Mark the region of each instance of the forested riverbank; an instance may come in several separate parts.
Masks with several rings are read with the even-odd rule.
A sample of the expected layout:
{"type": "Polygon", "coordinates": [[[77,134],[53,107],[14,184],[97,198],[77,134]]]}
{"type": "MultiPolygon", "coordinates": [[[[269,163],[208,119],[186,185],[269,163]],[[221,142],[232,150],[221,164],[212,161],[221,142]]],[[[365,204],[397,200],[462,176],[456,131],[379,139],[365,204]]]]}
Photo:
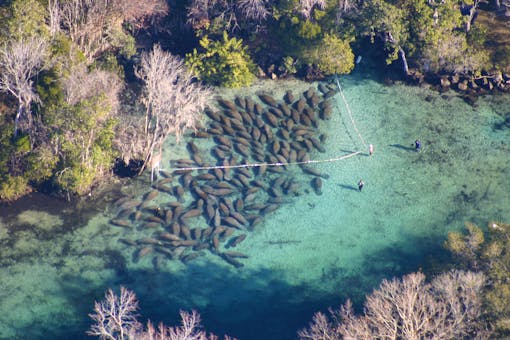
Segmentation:
{"type": "Polygon", "coordinates": [[[115,173],[130,176],[138,174],[148,166],[168,135],[181,134],[187,129],[199,129],[205,105],[214,105],[206,86],[246,87],[255,79],[296,77],[307,80],[322,79],[334,74],[349,74],[357,62],[375,64],[388,81],[401,80],[419,84],[427,81],[443,91],[451,87],[466,93],[466,101],[473,102],[480,93],[507,91],[510,78],[507,73],[509,64],[506,39],[508,28],[504,21],[507,5],[504,1],[463,3],[455,1],[434,2],[412,1],[397,3],[382,1],[261,1],[198,0],[182,1],[145,0],[141,2],[65,1],[4,1],[0,10],[2,21],[1,115],[2,149],[0,156],[0,200],[12,200],[32,190],[42,191],[68,198],[89,193],[92,187],[115,173]]]}

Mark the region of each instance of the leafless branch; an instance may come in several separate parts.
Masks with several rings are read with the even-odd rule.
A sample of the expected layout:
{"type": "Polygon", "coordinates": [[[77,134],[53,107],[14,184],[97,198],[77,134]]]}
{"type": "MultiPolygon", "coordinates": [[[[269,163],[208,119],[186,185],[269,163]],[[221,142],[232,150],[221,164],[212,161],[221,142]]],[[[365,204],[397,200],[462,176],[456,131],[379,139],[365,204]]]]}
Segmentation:
{"type": "Polygon", "coordinates": [[[29,38],[31,39],[11,42],[5,45],[0,48],[0,91],[7,92],[14,96],[18,101],[18,108],[15,120],[15,127],[14,134],[16,135],[20,123],[27,127],[31,126],[32,120],[30,109],[31,102],[40,103],[40,99],[33,87],[33,79],[43,68],[46,55],[47,42],[40,38],[29,38]]]}
{"type": "Polygon", "coordinates": [[[483,274],[453,270],[439,276],[430,283],[425,283],[425,275],[419,272],[404,276],[402,279],[384,280],[378,289],[368,296],[365,304],[364,315],[356,316],[349,301],[337,312],[332,313],[333,321],[329,320],[324,314],[316,314],[309,328],[298,333],[301,339],[389,339],[459,339],[484,332],[480,322],[481,305],[482,301],[481,294],[485,279],[483,274]]]}
{"type": "Polygon", "coordinates": [[[122,340],[127,339],[129,334],[135,330],[140,328],[141,326],[137,319],[138,302],[134,293],[126,288],[122,287],[120,296],[115,295],[110,288],[105,295],[105,300],[99,302],[95,302],[94,313],[89,315],[95,322],[87,333],[92,336],[97,336],[101,339],[110,339],[114,340],[118,339],[122,340]]]}
{"type": "Polygon", "coordinates": [[[90,62],[98,55],[111,47],[111,32],[122,29],[123,22],[130,22],[139,27],[147,17],[162,15],[167,13],[168,9],[166,1],[162,0],[69,0],[60,3],[60,11],[61,25],[68,33],[72,41],[74,41],[90,62]]]}
{"type": "Polygon", "coordinates": [[[302,15],[304,19],[310,19],[314,8],[324,9],[327,5],[327,1],[325,0],[299,0],[299,10],[302,15]]]}
{"type": "MultiPolygon", "coordinates": [[[[89,315],[95,322],[91,327],[87,334],[104,339],[120,340],[125,339],[148,340],[216,340],[219,338],[213,334],[208,335],[205,331],[201,329],[200,320],[200,316],[195,310],[190,313],[180,311],[181,321],[181,326],[175,327],[168,327],[161,323],[156,329],[149,320],[146,330],[137,320],[138,302],[134,293],[126,288],[121,287],[121,293],[120,297],[116,296],[111,290],[108,290],[103,301],[95,303],[95,313],[89,315]]],[[[225,335],[224,340],[236,340],[225,335]]]]}
{"type": "Polygon", "coordinates": [[[268,1],[266,0],[239,0],[237,5],[242,14],[244,18],[258,22],[262,22],[269,16],[270,12],[266,6],[268,1]]]}
{"type": "Polygon", "coordinates": [[[196,128],[201,113],[212,96],[211,91],[197,82],[188,70],[180,58],[162,50],[157,44],[151,52],[142,54],[140,66],[136,68],[135,73],[144,83],[144,88],[141,100],[145,107],[145,113],[144,132],[146,140],[145,147],[145,164],[149,163],[155,148],[161,148],[168,135],[174,134],[178,142],[185,130],[189,128],[196,128]]]}

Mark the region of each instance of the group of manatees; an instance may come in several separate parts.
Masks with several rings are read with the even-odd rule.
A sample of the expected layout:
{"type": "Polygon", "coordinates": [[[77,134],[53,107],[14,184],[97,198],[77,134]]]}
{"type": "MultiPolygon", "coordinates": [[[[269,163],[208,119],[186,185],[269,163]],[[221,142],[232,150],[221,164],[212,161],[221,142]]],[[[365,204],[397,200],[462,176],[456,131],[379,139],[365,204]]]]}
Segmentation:
{"type": "Polygon", "coordinates": [[[158,255],[153,258],[156,264],[164,258],[177,259],[185,263],[203,255],[206,250],[217,255],[235,267],[242,267],[240,259],[248,256],[232,249],[245,240],[247,234],[259,225],[265,216],[279,208],[282,204],[289,203],[293,197],[309,191],[309,184],[316,194],[321,194],[322,180],[329,177],[308,164],[311,152],[324,152],[323,143],[325,135],[319,133],[319,121],[330,119],[332,110],[329,98],[336,94],[336,89],[329,85],[320,84],[317,89],[312,87],[297,98],[288,90],[280,101],[263,92],[256,97],[236,97],[233,102],[222,98],[217,99],[218,109],[208,108],[205,113],[209,117],[208,126],[195,132],[193,138],[208,138],[214,140],[214,146],[205,150],[197,146],[192,139],[186,144],[191,157],[171,161],[171,167],[174,171],[160,171],[160,178],[152,184],[152,190],[139,199],[125,197],[115,202],[119,210],[117,217],[111,220],[111,225],[142,230],[150,236],[137,239],[125,238],[120,240],[126,244],[136,248],[133,259],[137,260],[149,254],[158,255]],[[309,176],[306,184],[296,171],[300,169],[309,176]],[[189,169],[198,167],[207,169],[189,169]]]}

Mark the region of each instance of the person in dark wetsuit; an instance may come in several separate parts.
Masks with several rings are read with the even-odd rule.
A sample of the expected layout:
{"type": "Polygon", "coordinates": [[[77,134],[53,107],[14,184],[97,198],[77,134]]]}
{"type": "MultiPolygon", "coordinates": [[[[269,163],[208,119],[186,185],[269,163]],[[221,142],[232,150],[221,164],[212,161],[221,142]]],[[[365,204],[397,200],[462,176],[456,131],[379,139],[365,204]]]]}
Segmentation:
{"type": "Polygon", "coordinates": [[[360,192],[361,192],[364,186],[364,183],[362,179],[360,179],[360,181],[358,183],[358,188],[360,192]]]}
{"type": "Polygon", "coordinates": [[[421,141],[417,139],[414,144],[415,145],[415,149],[418,153],[420,151],[422,146],[421,141]]]}

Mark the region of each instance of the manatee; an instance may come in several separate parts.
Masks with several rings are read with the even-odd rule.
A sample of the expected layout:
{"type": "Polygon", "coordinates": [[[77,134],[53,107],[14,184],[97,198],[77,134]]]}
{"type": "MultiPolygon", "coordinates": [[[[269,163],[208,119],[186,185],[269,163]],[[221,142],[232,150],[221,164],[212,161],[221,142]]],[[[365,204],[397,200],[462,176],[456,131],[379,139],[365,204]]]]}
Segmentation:
{"type": "Polygon", "coordinates": [[[264,110],[263,106],[257,103],[256,105],[255,103],[254,109],[254,113],[258,116],[262,115],[264,111],[264,110]]]}
{"type": "Polygon", "coordinates": [[[244,206],[244,200],[240,197],[234,201],[234,207],[237,212],[241,212],[243,210],[244,206]]]}
{"type": "Polygon", "coordinates": [[[331,107],[326,107],[320,111],[320,118],[324,120],[328,120],[330,119],[332,115],[332,111],[331,107]]]}
{"type": "Polygon", "coordinates": [[[236,96],[234,102],[235,100],[236,105],[240,108],[244,110],[245,108],[246,110],[246,101],[245,99],[238,96],[236,96]]]}
{"type": "Polygon", "coordinates": [[[289,90],[285,92],[284,98],[285,102],[289,105],[293,103],[295,99],[294,96],[290,90],[289,90]]]}
{"type": "Polygon", "coordinates": [[[192,132],[192,136],[195,138],[209,138],[212,136],[206,131],[201,130],[197,130],[192,132]]]}
{"type": "Polygon", "coordinates": [[[240,114],[244,123],[249,126],[252,125],[253,125],[253,119],[250,114],[249,114],[245,111],[241,111],[240,114]]]}
{"type": "Polygon", "coordinates": [[[277,107],[277,103],[275,99],[271,96],[263,93],[258,95],[262,102],[263,102],[267,105],[274,106],[272,107],[277,107]]]}
{"type": "Polygon", "coordinates": [[[143,257],[153,252],[154,248],[149,246],[145,247],[144,247],[139,250],[136,255],[136,259],[138,260],[143,257]]]}
{"type": "Polygon", "coordinates": [[[184,225],[181,225],[181,235],[187,240],[189,240],[193,239],[191,237],[190,228],[184,225]]]}
{"type": "Polygon", "coordinates": [[[293,123],[299,124],[300,122],[300,112],[298,110],[292,109],[291,110],[291,114],[292,120],[295,122],[293,123]]]}
{"type": "Polygon", "coordinates": [[[284,128],[280,128],[282,129],[279,129],[279,133],[282,139],[287,140],[291,139],[290,138],[290,134],[288,130],[284,128]]]}
{"type": "MultiPolygon", "coordinates": [[[[226,116],[230,117],[230,123],[232,123],[232,119],[237,119],[235,120],[241,121],[243,120],[242,117],[239,112],[235,109],[233,110],[226,110],[224,111],[226,116]]],[[[232,125],[233,127],[233,124],[232,125]]]]}
{"type": "Polygon", "coordinates": [[[160,239],[164,241],[179,241],[180,239],[178,236],[168,232],[164,231],[159,233],[158,232],[157,237],[160,239]]]}
{"type": "Polygon", "coordinates": [[[249,139],[237,136],[232,139],[236,144],[241,144],[247,147],[250,147],[251,145],[251,141],[250,143],[251,137],[251,136],[248,138],[249,139]]]}
{"type": "Polygon", "coordinates": [[[302,113],[302,112],[306,105],[306,100],[304,98],[300,98],[296,103],[295,101],[294,107],[297,111],[298,113],[302,113]]]}
{"type": "Polygon", "coordinates": [[[236,109],[236,105],[230,101],[222,98],[217,98],[217,102],[223,107],[227,109],[235,110],[236,109]]]}
{"type": "Polygon", "coordinates": [[[185,192],[183,187],[181,186],[174,186],[174,194],[180,203],[184,202],[184,196],[185,192]]]}
{"type": "Polygon", "coordinates": [[[206,108],[204,111],[206,115],[210,118],[215,121],[220,121],[220,115],[216,112],[210,109],[211,108],[206,108]]]}
{"type": "Polygon", "coordinates": [[[337,91],[332,89],[330,89],[330,90],[322,96],[326,99],[328,99],[336,95],[337,91]]]}
{"type": "Polygon", "coordinates": [[[200,240],[201,238],[202,229],[200,228],[192,228],[191,231],[191,235],[193,240],[200,240]]]}
{"type": "Polygon", "coordinates": [[[247,226],[245,225],[249,225],[249,223],[247,219],[239,212],[237,211],[232,211],[231,209],[231,216],[235,219],[241,224],[247,226]]]}
{"type": "Polygon", "coordinates": [[[120,205],[119,210],[122,210],[135,208],[139,206],[142,202],[138,200],[131,199],[125,202],[120,205]]]}
{"type": "Polygon", "coordinates": [[[320,152],[323,153],[326,151],[319,140],[314,137],[311,137],[310,140],[315,148],[320,152]]]}
{"type": "Polygon", "coordinates": [[[239,143],[235,145],[235,150],[241,155],[245,157],[249,157],[250,155],[250,153],[247,146],[240,143],[239,143]]]}
{"type": "Polygon", "coordinates": [[[252,138],[251,134],[246,130],[240,130],[236,131],[236,136],[247,140],[251,140],[252,138]]]}
{"type": "Polygon", "coordinates": [[[268,112],[272,113],[272,114],[278,118],[284,118],[284,114],[283,113],[280,109],[272,107],[270,108],[269,108],[268,112]]]}
{"type": "Polygon", "coordinates": [[[291,117],[291,111],[287,104],[283,103],[280,103],[279,105],[279,109],[280,109],[284,116],[289,117],[291,117]]]}
{"type": "Polygon", "coordinates": [[[235,258],[249,258],[249,256],[245,254],[240,252],[230,251],[225,251],[223,254],[230,257],[235,258]]]}
{"type": "Polygon", "coordinates": [[[212,245],[213,249],[213,250],[218,251],[219,249],[219,236],[216,234],[214,234],[211,240],[212,245]]]}
{"type": "Polygon", "coordinates": [[[129,220],[117,219],[111,219],[110,222],[113,225],[122,227],[127,228],[131,228],[132,226],[130,221],[129,220]]]}
{"type": "Polygon", "coordinates": [[[254,112],[254,106],[255,104],[253,100],[249,97],[245,97],[246,106],[246,110],[248,113],[253,112],[254,112]]]}
{"type": "Polygon", "coordinates": [[[275,204],[273,203],[268,205],[261,210],[261,214],[264,215],[275,211],[279,208],[279,204],[275,204]]]}
{"type": "Polygon", "coordinates": [[[247,235],[246,234],[242,234],[238,236],[236,236],[230,239],[227,243],[225,247],[226,248],[236,247],[239,244],[246,239],[247,235]]]}
{"type": "Polygon", "coordinates": [[[169,231],[170,229],[171,233],[177,236],[180,236],[181,232],[181,227],[179,223],[175,222],[169,226],[169,231]]]}
{"type": "Polygon", "coordinates": [[[229,264],[237,268],[240,268],[244,266],[241,262],[238,261],[234,258],[228,255],[224,254],[220,254],[221,257],[229,264]]]}
{"type": "Polygon", "coordinates": [[[160,253],[165,255],[170,258],[173,258],[175,255],[173,251],[167,248],[163,247],[154,247],[155,251],[156,251],[160,253]]]}
{"type": "Polygon", "coordinates": [[[180,258],[180,259],[183,263],[187,263],[203,255],[201,252],[194,252],[185,255],[180,258]]]}
{"type": "Polygon", "coordinates": [[[325,85],[323,83],[319,83],[318,86],[319,91],[324,94],[328,92],[329,90],[329,88],[325,85]]]}
{"type": "Polygon", "coordinates": [[[215,136],[215,141],[219,144],[225,145],[229,147],[232,147],[232,143],[230,139],[226,137],[222,136],[217,136],[216,138],[215,136]]]}
{"type": "Polygon", "coordinates": [[[190,209],[180,216],[180,218],[189,218],[196,217],[202,215],[202,211],[199,209],[190,209]]]}
{"type": "Polygon", "coordinates": [[[135,246],[138,244],[134,241],[129,239],[122,238],[121,237],[118,241],[125,244],[126,245],[131,246],[135,246]]]}
{"type": "Polygon", "coordinates": [[[320,177],[314,177],[311,181],[311,185],[317,195],[322,195],[322,181],[320,177]]]}
{"type": "Polygon", "coordinates": [[[209,128],[208,131],[209,134],[212,135],[221,135],[223,134],[223,130],[218,128],[209,128]]]}

